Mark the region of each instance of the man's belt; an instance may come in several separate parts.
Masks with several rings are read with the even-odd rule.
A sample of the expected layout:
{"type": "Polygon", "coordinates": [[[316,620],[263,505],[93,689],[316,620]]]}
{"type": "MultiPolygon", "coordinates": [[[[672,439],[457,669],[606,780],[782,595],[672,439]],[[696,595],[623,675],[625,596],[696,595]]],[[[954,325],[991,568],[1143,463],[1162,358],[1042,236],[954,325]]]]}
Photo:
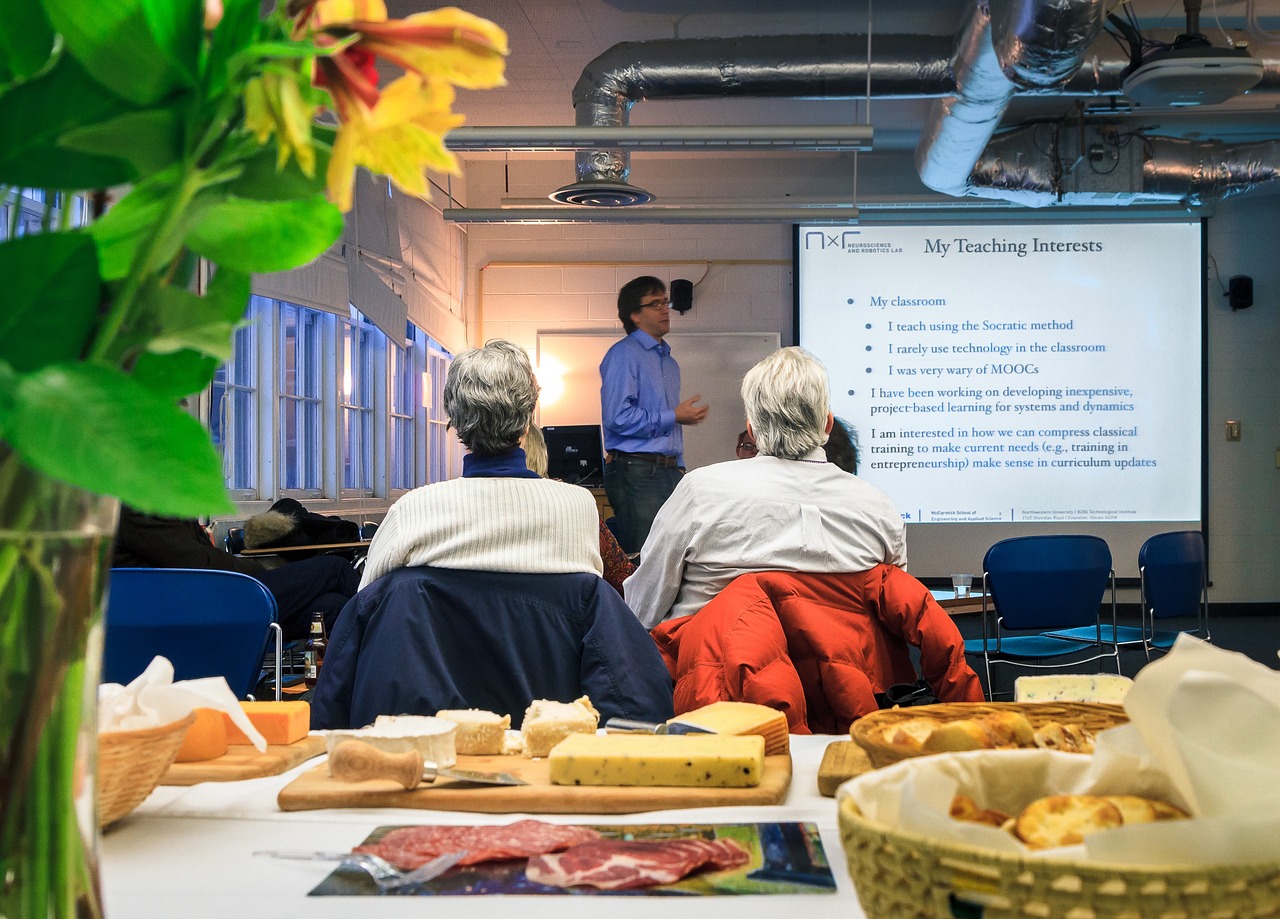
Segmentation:
{"type": "Polygon", "coordinates": [[[677,467],[677,459],[673,456],[655,453],[637,453],[614,450],[610,452],[610,458],[617,457],[625,457],[655,464],[660,467],[677,467]]]}

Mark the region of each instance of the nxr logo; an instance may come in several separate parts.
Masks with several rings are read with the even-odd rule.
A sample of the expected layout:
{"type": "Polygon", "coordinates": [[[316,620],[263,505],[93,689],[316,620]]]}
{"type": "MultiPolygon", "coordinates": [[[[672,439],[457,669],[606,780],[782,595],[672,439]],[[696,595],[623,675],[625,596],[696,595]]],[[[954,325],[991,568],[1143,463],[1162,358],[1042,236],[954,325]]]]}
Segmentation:
{"type": "Polygon", "coordinates": [[[809,231],[805,233],[804,246],[806,250],[813,248],[824,250],[829,247],[845,250],[848,237],[857,237],[861,231],[845,231],[838,233],[829,231],[809,231]]]}

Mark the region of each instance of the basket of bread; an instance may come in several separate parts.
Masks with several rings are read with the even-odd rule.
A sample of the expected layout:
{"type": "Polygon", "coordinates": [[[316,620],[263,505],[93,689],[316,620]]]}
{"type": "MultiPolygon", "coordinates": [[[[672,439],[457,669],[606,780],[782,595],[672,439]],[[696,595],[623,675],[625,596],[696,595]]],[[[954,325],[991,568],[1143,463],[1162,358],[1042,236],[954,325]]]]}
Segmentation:
{"type": "Polygon", "coordinates": [[[874,767],[887,766],[907,758],[937,753],[987,749],[1052,749],[1066,752],[1093,753],[1095,734],[1128,721],[1122,705],[1067,702],[1034,702],[1030,703],[946,703],[876,711],[852,723],[851,737],[865,752],[874,767]]]}
{"type": "MultiPolygon", "coordinates": [[[[1138,676],[1114,728],[1086,722],[1081,728],[1096,732],[1092,757],[1057,748],[977,748],[925,756],[909,753],[896,763],[858,776],[839,788],[839,824],[850,871],[863,909],[869,919],[977,917],[1059,919],[1208,919],[1280,917],[1280,672],[1188,638],[1138,676]]],[[[975,718],[932,719],[942,726],[968,720],[957,736],[987,738],[1003,729],[1015,734],[1025,730],[1007,716],[1016,713],[1035,725],[1034,712],[998,707],[975,718]]]]}

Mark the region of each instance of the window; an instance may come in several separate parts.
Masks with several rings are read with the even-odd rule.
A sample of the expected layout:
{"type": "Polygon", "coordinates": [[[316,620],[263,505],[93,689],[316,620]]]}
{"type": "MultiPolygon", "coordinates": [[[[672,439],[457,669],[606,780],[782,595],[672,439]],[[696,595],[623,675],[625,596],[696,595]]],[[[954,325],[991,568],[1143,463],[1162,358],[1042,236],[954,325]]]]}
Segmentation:
{"type": "Polygon", "coordinates": [[[211,384],[209,428],[214,445],[222,457],[226,485],[235,498],[248,499],[258,497],[257,429],[258,413],[258,364],[256,357],[259,334],[257,321],[266,313],[261,298],[254,297],[249,312],[250,322],[235,331],[232,359],[218,368],[211,384]]]}
{"type": "Polygon", "coordinates": [[[278,484],[281,494],[316,497],[322,494],[323,423],[322,418],[323,323],[327,316],[317,311],[285,303],[279,303],[280,349],[278,365],[280,475],[278,484]]]}
{"type": "Polygon", "coordinates": [[[333,506],[345,500],[359,501],[364,511],[370,497],[391,499],[412,488],[457,474],[460,452],[456,439],[445,430],[443,410],[437,397],[452,357],[424,333],[410,324],[403,343],[393,342],[356,310],[346,317],[257,296],[251,299],[246,325],[236,332],[232,360],[218,369],[210,390],[208,422],[215,443],[223,457],[227,485],[237,500],[272,501],[282,496],[322,500],[333,506]]]}

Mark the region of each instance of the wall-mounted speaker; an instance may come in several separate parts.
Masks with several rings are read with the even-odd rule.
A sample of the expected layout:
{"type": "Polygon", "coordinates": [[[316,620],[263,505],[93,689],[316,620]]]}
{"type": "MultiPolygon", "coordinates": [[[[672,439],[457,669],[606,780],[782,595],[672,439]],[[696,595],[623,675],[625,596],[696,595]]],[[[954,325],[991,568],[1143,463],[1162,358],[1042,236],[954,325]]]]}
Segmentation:
{"type": "Polygon", "coordinates": [[[672,279],[669,290],[670,308],[682,314],[692,309],[692,299],[693,285],[691,281],[686,279],[672,279]]]}
{"type": "Polygon", "coordinates": [[[1245,309],[1253,305],[1253,279],[1249,276],[1234,276],[1228,279],[1228,289],[1225,295],[1229,298],[1229,303],[1232,310],[1240,310],[1245,309]]]}

